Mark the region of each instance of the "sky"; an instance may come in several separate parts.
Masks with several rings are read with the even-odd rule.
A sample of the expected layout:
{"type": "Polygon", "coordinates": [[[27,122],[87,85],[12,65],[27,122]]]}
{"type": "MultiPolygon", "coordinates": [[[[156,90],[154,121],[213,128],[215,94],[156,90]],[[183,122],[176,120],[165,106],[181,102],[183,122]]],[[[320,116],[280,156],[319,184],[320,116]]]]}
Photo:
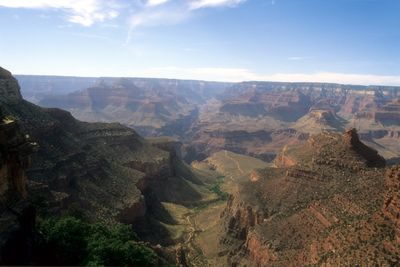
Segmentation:
{"type": "Polygon", "coordinates": [[[97,0],[0,0],[0,65],[15,74],[31,74],[81,76],[149,77],[227,81],[263,80],[274,81],[305,81],[365,84],[400,85],[400,0],[97,0]]]}

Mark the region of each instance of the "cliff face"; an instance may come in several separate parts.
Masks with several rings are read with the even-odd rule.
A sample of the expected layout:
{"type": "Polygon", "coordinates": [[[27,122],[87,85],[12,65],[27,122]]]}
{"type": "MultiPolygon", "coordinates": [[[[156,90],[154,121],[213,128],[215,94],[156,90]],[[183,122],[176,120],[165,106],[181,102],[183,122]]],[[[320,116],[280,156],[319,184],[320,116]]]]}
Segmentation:
{"type": "MultiPolygon", "coordinates": [[[[33,229],[35,220],[34,210],[28,206],[26,201],[27,193],[26,185],[27,181],[25,173],[30,164],[30,155],[33,151],[35,144],[30,142],[28,138],[22,133],[17,123],[9,117],[5,116],[0,108],[0,215],[1,219],[0,228],[0,264],[28,264],[30,261],[29,256],[32,251],[32,241],[34,237],[34,233],[33,229]]],[[[9,90],[7,94],[12,95],[13,99],[17,94],[9,90]]]]}
{"type": "Polygon", "coordinates": [[[0,124],[0,146],[1,150],[0,163],[0,194],[3,200],[13,196],[13,194],[18,198],[26,198],[27,193],[26,188],[26,183],[25,170],[29,167],[31,150],[32,150],[32,145],[23,134],[21,134],[19,127],[16,121],[5,117],[0,124]]]}
{"type": "Polygon", "coordinates": [[[52,95],[43,97],[39,102],[40,105],[46,107],[57,107],[70,111],[75,118],[90,122],[98,121],[107,122],[113,122],[117,121],[123,124],[133,128],[145,136],[178,135],[182,136],[197,117],[198,106],[211,96],[216,94],[229,85],[224,83],[191,81],[185,81],[162,79],[120,78],[103,78],[96,81],[98,83],[76,92],[72,92],[66,95],[52,95]]]}
{"type": "Polygon", "coordinates": [[[311,104],[309,97],[299,92],[293,91],[285,91],[281,92],[273,90],[261,93],[260,91],[256,90],[250,91],[242,95],[239,94],[236,99],[230,100],[225,100],[219,111],[228,113],[232,115],[241,115],[251,117],[255,117],[268,115],[280,120],[287,121],[295,121],[299,118],[307,113],[311,104]]]}
{"type": "Polygon", "coordinates": [[[381,123],[385,125],[399,125],[400,123],[400,99],[397,99],[385,104],[378,108],[374,115],[376,121],[381,123]]]}
{"type": "Polygon", "coordinates": [[[6,103],[15,104],[23,100],[22,99],[17,81],[11,74],[10,72],[0,67],[0,153],[0,193],[2,205],[6,205],[13,197],[14,200],[23,199],[27,196],[25,171],[26,171],[30,164],[30,155],[32,152],[35,144],[29,141],[29,136],[23,134],[18,123],[3,107],[6,103]]]}
{"type": "Polygon", "coordinates": [[[270,163],[275,158],[281,147],[287,144],[298,144],[303,142],[308,139],[308,134],[302,133],[291,128],[274,130],[262,129],[258,130],[246,129],[237,130],[233,129],[225,129],[222,125],[220,130],[214,128],[210,129],[207,128],[195,130],[195,133],[189,146],[191,154],[186,154],[188,161],[195,159],[203,159],[205,157],[221,150],[228,150],[233,152],[247,155],[261,159],[270,163]]]}
{"type": "Polygon", "coordinates": [[[251,179],[240,184],[237,192],[232,195],[222,215],[225,226],[226,234],[221,240],[222,245],[228,252],[228,263],[232,266],[290,266],[295,264],[300,266],[328,264],[335,265],[391,264],[398,256],[398,228],[396,196],[397,188],[396,183],[397,167],[385,174],[384,161],[376,152],[362,144],[355,130],[350,130],[342,134],[324,133],[312,137],[306,144],[285,148],[285,155],[296,160],[296,163],[257,171],[257,179],[251,179]],[[396,235],[387,237],[393,231],[396,235]],[[384,220],[385,215],[389,220],[384,220]]]}
{"type": "Polygon", "coordinates": [[[400,113],[398,107],[399,87],[359,86],[335,84],[307,83],[244,82],[233,85],[218,96],[217,100],[210,101],[201,108],[198,120],[192,125],[190,135],[191,154],[189,158],[202,159],[221,149],[225,149],[271,161],[284,145],[302,144],[310,135],[328,131],[340,133],[349,127],[358,129],[361,139],[377,150],[387,159],[396,160],[400,155],[400,148],[394,133],[400,130],[397,119],[400,113]]]}
{"type": "MultiPolygon", "coordinates": [[[[164,225],[158,222],[174,223],[167,211],[162,207],[161,202],[170,202],[187,205],[203,197],[189,181],[195,181],[199,187],[203,185],[188,165],[183,164],[177,156],[162,145],[156,146],[147,141],[130,128],[117,123],[87,123],[76,120],[68,112],[58,109],[49,109],[41,108],[22,99],[8,96],[20,95],[17,83],[12,92],[10,88],[2,90],[0,97],[5,114],[9,114],[19,122],[22,131],[39,144],[37,152],[32,155],[32,165],[25,171],[29,182],[28,191],[33,199],[40,198],[46,213],[61,214],[75,210],[82,212],[91,220],[116,221],[137,225],[142,230],[141,237],[157,243],[169,242],[169,237],[164,225]],[[147,236],[158,231],[162,231],[165,235],[153,238],[147,236]],[[143,221],[153,223],[141,225],[143,221]]],[[[7,170],[20,171],[20,167],[28,167],[24,159],[17,159],[18,168],[12,168],[13,165],[7,165],[7,170]]],[[[1,189],[11,186],[1,175],[1,189]]],[[[16,80],[8,75],[3,84],[9,84],[16,80]]],[[[20,182],[16,183],[22,194],[26,191],[20,182]]],[[[18,156],[7,156],[13,159],[18,156]]],[[[4,167],[1,174],[6,173],[4,167]]]]}
{"type": "Polygon", "coordinates": [[[325,130],[341,132],[350,127],[358,128],[362,141],[367,141],[385,157],[393,162],[400,158],[400,148],[397,144],[398,139],[394,133],[400,132],[398,100],[400,87],[367,86],[315,83],[246,82],[234,84],[197,81],[133,78],[95,78],[20,76],[25,94],[44,106],[66,109],[79,119],[87,121],[117,121],[134,129],[144,136],[175,136],[185,143],[186,150],[185,157],[186,161],[201,160],[222,149],[257,157],[267,161],[272,161],[283,145],[303,143],[310,134],[315,134],[325,130]],[[286,132],[281,135],[276,132],[286,132]]]}
{"type": "Polygon", "coordinates": [[[6,101],[4,100],[11,101],[17,101],[22,99],[17,80],[12,76],[10,72],[0,67],[0,101],[6,101]]]}

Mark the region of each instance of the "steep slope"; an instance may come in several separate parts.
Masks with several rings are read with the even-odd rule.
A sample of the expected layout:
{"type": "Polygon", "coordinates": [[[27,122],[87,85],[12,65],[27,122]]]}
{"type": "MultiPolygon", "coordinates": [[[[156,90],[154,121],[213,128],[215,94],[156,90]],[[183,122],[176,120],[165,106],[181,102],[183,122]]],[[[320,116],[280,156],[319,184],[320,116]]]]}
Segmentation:
{"type": "Polygon", "coordinates": [[[147,238],[145,231],[149,232],[148,225],[141,225],[142,220],[152,220],[154,229],[165,232],[157,237],[156,243],[170,243],[171,241],[161,222],[168,224],[174,223],[167,211],[160,210],[162,201],[188,205],[202,201],[206,196],[201,179],[191,168],[180,161],[173,152],[158,148],[148,142],[131,129],[120,124],[88,123],[77,121],[68,112],[57,109],[44,109],[23,100],[19,92],[19,86],[11,74],[1,69],[5,75],[0,76],[1,92],[0,98],[2,109],[20,123],[22,131],[30,136],[39,146],[38,151],[32,157],[32,165],[27,171],[31,194],[38,197],[42,205],[47,206],[45,211],[55,214],[67,212],[72,209],[77,209],[93,220],[118,221],[136,225],[143,238],[147,238]]]}
{"type": "MultiPolygon", "coordinates": [[[[10,118],[5,116],[0,105],[0,219],[0,264],[5,265],[14,264],[25,265],[30,263],[29,257],[32,252],[32,243],[35,237],[33,229],[35,221],[35,213],[26,200],[27,196],[27,181],[25,172],[30,163],[30,155],[36,146],[21,131],[17,123],[10,118]]],[[[4,82],[4,72],[0,76],[0,81],[4,82]]],[[[0,88],[5,89],[3,84],[0,88]]]]}
{"type": "Polygon", "coordinates": [[[314,134],[319,133],[323,130],[342,132],[347,122],[342,118],[336,114],[333,110],[317,109],[311,109],[308,113],[297,121],[292,127],[299,131],[314,134]]]}
{"type": "Polygon", "coordinates": [[[397,221],[392,217],[397,208],[395,197],[397,190],[395,169],[389,172],[385,182],[385,162],[377,152],[361,143],[354,129],[343,134],[325,133],[314,136],[304,145],[285,149],[285,155],[293,161],[289,164],[277,164],[280,168],[268,168],[258,171],[258,179],[249,180],[241,184],[238,191],[232,195],[223,214],[226,234],[221,240],[221,245],[228,254],[228,266],[287,266],[296,265],[300,266],[329,264],[329,266],[380,265],[392,265],[398,262],[399,247],[394,234],[398,231],[397,221]],[[385,217],[393,219],[385,221],[385,217]]]}

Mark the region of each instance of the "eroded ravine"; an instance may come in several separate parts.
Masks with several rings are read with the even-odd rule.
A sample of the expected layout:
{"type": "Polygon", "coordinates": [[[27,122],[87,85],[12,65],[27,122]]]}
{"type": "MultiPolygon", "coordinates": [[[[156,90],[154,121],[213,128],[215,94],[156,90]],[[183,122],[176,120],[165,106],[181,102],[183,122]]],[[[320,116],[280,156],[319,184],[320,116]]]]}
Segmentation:
{"type": "MultiPolygon", "coordinates": [[[[186,258],[189,266],[226,266],[226,260],[225,256],[221,256],[220,252],[225,250],[221,246],[220,241],[222,237],[223,230],[224,225],[221,220],[221,215],[227,204],[227,197],[224,198],[220,195],[218,200],[202,207],[196,208],[186,214],[185,218],[187,225],[187,233],[183,244],[187,251],[186,258]]],[[[249,175],[253,170],[267,165],[267,163],[261,162],[257,159],[237,154],[227,151],[220,151],[206,161],[215,171],[217,177],[222,178],[221,183],[219,184],[222,194],[234,194],[240,181],[244,179],[249,179],[249,175]]],[[[213,183],[218,183],[218,178],[213,183]]]]}

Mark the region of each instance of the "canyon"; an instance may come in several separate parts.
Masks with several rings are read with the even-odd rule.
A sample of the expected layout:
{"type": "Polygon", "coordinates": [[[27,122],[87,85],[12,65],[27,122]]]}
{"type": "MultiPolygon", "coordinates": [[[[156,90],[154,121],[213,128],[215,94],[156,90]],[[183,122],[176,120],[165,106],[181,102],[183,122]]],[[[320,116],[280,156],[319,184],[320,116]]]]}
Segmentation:
{"type": "MultiPolygon", "coordinates": [[[[42,108],[26,101],[22,98],[17,80],[7,71],[0,68],[1,108],[3,121],[0,135],[2,143],[1,191],[2,225],[5,237],[1,239],[4,244],[2,251],[11,251],[15,248],[12,241],[18,233],[8,234],[5,221],[8,215],[11,203],[25,199],[38,213],[56,216],[71,214],[79,214],[89,221],[119,222],[131,225],[142,240],[156,244],[169,245],[177,241],[170,234],[169,228],[173,228],[176,223],[172,218],[165,206],[172,205],[189,205],[210,201],[215,198],[202,181],[203,175],[179,159],[176,142],[162,139],[146,140],[131,129],[118,123],[89,123],[77,121],[68,112],[53,108],[42,108]],[[35,153],[28,153],[31,144],[35,147],[35,153]]],[[[6,257],[1,263],[13,264],[18,263],[6,257]]],[[[29,220],[35,221],[35,214],[30,214],[29,220]]],[[[10,220],[18,220],[19,216],[13,215],[10,220]]],[[[19,264],[30,264],[29,259],[19,264]]]]}
{"type": "Polygon", "coordinates": [[[14,76],[0,67],[0,215],[0,264],[35,264],[31,258],[37,238],[36,219],[45,216],[79,216],[88,222],[120,223],[131,226],[139,240],[135,241],[153,251],[158,260],[152,266],[344,266],[367,265],[394,266],[400,261],[398,186],[400,171],[395,164],[400,157],[399,136],[400,88],[394,87],[307,83],[244,82],[236,84],[162,79],[130,78],[95,78],[32,76],[14,76]],[[25,101],[24,95],[39,105],[25,101]]]}
{"type": "MultiPolygon", "coordinates": [[[[398,138],[400,130],[399,119],[400,110],[399,87],[381,86],[366,86],[320,83],[247,82],[237,83],[215,83],[211,82],[158,79],[124,78],[97,78],[95,85],[78,91],[66,93],[60,89],[56,95],[52,90],[52,95],[42,95],[36,103],[46,107],[57,107],[70,111],[76,118],[85,121],[119,122],[138,131],[142,135],[147,137],[162,136],[172,136],[183,143],[182,155],[186,162],[204,159],[221,150],[225,150],[256,157],[271,163],[284,145],[304,143],[310,135],[325,131],[342,132],[348,128],[356,128],[362,140],[375,149],[390,162],[397,162],[400,155],[398,138]]],[[[29,95],[43,86],[41,77],[30,76],[21,76],[25,84],[21,93],[29,95]],[[28,77],[31,83],[26,82],[28,77]]],[[[48,86],[54,83],[54,87],[58,84],[48,77],[48,86]]],[[[77,89],[87,78],[82,78],[76,85],[77,89]]],[[[69,78],[75,80],[79,78],[69,78]]]]}

